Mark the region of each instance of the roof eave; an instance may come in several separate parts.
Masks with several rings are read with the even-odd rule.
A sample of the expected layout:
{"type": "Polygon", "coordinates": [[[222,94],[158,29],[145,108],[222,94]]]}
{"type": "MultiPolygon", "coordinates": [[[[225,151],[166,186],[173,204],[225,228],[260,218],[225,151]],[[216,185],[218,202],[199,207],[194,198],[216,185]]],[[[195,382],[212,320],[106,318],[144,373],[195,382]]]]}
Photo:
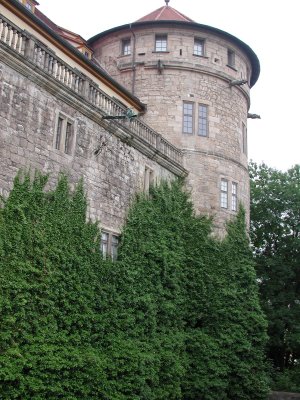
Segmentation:
{"type": "Polygon", "coordinates": [[[116,92],[123,93],[126,98],[131,99],[132,106],[133,105],[143,113],[146,109],[146,105],[140,101],[137,97],[133,95],[125,88],[116,81],[107,73],[87,58],[78,50],[45,23],[42,21],[30,11],[25,8],[18,0],[0,0],[0,3],[2,3],[9,8],[13,8],[17,9],[29,19],[36,25],[51,36],[57,42],[64,47],[70,52],[78,59],[85,64],[97,74],[97,75],[102,77],[105,84],[105,81],[110,84],[111,87],[115,87],[116,92]]]}

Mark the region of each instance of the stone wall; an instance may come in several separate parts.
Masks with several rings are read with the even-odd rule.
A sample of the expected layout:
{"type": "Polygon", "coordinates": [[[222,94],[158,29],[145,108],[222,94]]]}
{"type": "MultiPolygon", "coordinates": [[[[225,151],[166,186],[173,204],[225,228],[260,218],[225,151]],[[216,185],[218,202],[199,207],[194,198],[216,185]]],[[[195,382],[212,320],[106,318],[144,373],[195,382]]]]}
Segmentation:
{"type": "Polygon", "coordinates": [[[136,192],[143,190],[145,168],[151,168],[156,179],[172,179],[177,175],[155,159],[148,157],[133,146],[120,139],[120,135],[115,134],[121,128],[111,122],[101,122],[101,117],[90,107],[59,84],[53,83],[50,78],[45,77],[39,69],[30,70],[18,60],[18,70],[11,67],[12,61],[7,56],[7,63],[0,63],[0,193],[6,197],[13,185],[13,179],[20,168],[33,171],[36,169],[50,174],[49,185],[54,185],[60,172],[68,173],[72,184],[76,184],[83,176],[89,205],[89,214],[92,219],[101,221],[101,226],[119,233],[127,212],[136,192]],[[54,148],[58,115],[62,115],[72,122],[74,131],[74,145],[71,155],[54,148]]]}
{"type": "Polygon", "coordinates": [[[246,127],[250,88],[248,84],[240,86],[230,86],[231,80],[242,79],[250,79],[251,69],[250,61],[240,48],[220,34],[213,34],[204,30],[200,31],[195,28],[190,28],[186,25],[178,26],[162,24],[160,27],[157,21],[155,26],[148,25],[141,27],[133,25],[131,31],[125,28],[101,36],[93,45],[96,57],[117,80],[131,90],[147,105],[147,111],[144,116],[144,121],[156,130],[160,131],[174,145],[184,151],[184,165],[189,172],[187,183],[197,212],[214,216],[215,229],[220,233],[224,232],[224,221],[236,214],[231,208],[231,187],[233,181],[238,186],[238,202],[244,205],[249,222],[249,178],[247,170],[247,155],[243,148],[243,126],[246,127]],[[194,104],[194,134],[183,134],[183,101],[194,104]],[[208,105],[208,136],[204,137],[197,134],[198,104],[208,105]],[[222,178],[228,180],[228,209],[220,208],[220,187],[222,178]],[[155,34],[167,34],[167,52],[154,52],[155,34]],[[197,36],[205,40],[205,56],[195,56],[193,52],[194,40],[197,36]],[[121,40],[127,37],[131,37],[132,55],[121,56],[121,40]],[[235,68],[228,67],[227,53],[228,47],[235,52],[235,68]],[[158,68],[159,60],[163,68],[158,68]]]}

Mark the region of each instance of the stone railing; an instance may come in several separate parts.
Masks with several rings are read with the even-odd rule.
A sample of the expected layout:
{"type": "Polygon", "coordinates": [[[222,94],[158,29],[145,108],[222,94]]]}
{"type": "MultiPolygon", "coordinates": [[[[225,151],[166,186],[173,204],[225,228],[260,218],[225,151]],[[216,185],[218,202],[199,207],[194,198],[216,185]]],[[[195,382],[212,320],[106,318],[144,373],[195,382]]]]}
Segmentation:
{"type": "MultiPolygon", "coordinates": [[[[32,63],[38,68],[65,86],[70,90],[81,96],[99,110],[103,115],[116,116],[125,115],[127,109],[100,89],[96,83],[75,68],[73,68],[60,58],[50,49],[26,31],[21,29],[0,14],[0,41],[4,43],[21,56],[32,63]]],[[[145,124],[140,119],[135,117],[128,124],[128,119],[111,121],[118,126],[123,126],[130,131],[130,134],[136,137],[149,145],[162,155],[176,163],[182,166],[182,152],[166,140],[158,133],[145,124]]]]}

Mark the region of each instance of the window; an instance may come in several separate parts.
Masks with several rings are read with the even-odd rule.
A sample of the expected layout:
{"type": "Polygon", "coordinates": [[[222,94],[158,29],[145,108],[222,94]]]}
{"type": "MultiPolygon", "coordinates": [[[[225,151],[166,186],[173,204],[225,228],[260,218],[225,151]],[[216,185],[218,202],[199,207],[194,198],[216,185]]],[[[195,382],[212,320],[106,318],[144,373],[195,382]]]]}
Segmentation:
{"type": "Polygon", "coordinates": [[[202,39],[195,38],[194,41],[194,53],[192,54],[199,56],[204,56],[204,40],[202,39]]]}
{"type": "Polygon", "coordinates": [[[107,259],[109,256],[114,262],[117,258],[118,253],[119,237],[115,234],[110,232],[102,231],[101,236],[101,251],[103,258],[103,259],[107,259]]]}
{"type": "Polygon", "coordinates": [[[208,136],[208,106],[203,104],[199,104],[198,113],[198,135],[201,136],[208,136]]]}
{"type": "Polygon", "coordinates": [[[148,194],[149,192],[150,185],[153,184],[154,180],[154,171],[150,168],[147,166],[145,166],[144,179],[144,193],[148,194]]]}
{"type": "Polygon", "coordinates": [[[155,38],[155,51],[158,52],[166,52],[167,50],[167,35],[156,35],[155,38]]]}
{"type": "Polygon", "coordinates": [[[109,234],[106,232],[102,232],[101,235],[101,251],[104,259],[106,259],[107,258],[108,250],[109,234]]]}
{"type": "Polygon", "coordinates": [[[27,2],[26,1],[25,7],[31,11],[32,11],[32,7],[31,3],[27,2]]]}
{"type": "Polygon", "coordinates": [[[122,55],[130,55],[131,53],[131,42],[130,38],[127,38],[122,40],[122,55]]]}
{"type": "Polygon", "coordinates": [[[228,208],[228,181],[224,179],[221,179],[221,208],[228,208]]]}
{"type": "Polygon", "coordinates": [[[118,236],[114,235],[112,235],[111,238],[111,257],[114,262],[117,258],[118,252],[119,239],[118,236]]]}
{"type": "Polygon", "coordinates": [[[227,62],[228,66],[233,67],[235,67],[235,52],[229,49],[227,51],[227,62]]]}
{"type": "Polygon", "coordinates": [[[183,133],[192,134],[193,134],[193,130],[194,112],[194,104],[190,102],[184,102],[183,105],[183,133]]]}
{"type": "Polygon", "coordinates": [[[242,149],[243,153],[247,155],[247,129],[245,124],[243,122],[242,125],[242,149]]]}
{"type": "Polygon", "coordinates": [[[59,114],[57,121],[56,128],[55,142],[54,145],[55,149],[59,150],[65,153],[70,155],[73,153],[74,141],[74,121],[62,114],[59,114]]]}
{"type": "Polygon", "coordinates": [[[233,182],[232,181],[232,185],[231,202],[231,207],[232,211],[237,211],[237,183],[233,182]]]}

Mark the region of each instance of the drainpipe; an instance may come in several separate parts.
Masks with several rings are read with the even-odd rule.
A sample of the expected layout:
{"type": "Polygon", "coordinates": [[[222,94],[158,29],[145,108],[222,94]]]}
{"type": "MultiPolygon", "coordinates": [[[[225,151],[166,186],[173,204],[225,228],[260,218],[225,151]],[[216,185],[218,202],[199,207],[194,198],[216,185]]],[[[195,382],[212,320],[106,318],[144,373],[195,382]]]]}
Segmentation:
{"type": "Polygon", "coordinates": [[[136,67],[135,63],[136,59],[136,36],[132,28],[132,24],[129,25],[132,34],[133,36],[133,44],[132,67],[132,93],[134,96],[135,92],[135,88],[136,72],[136,67]]]}

